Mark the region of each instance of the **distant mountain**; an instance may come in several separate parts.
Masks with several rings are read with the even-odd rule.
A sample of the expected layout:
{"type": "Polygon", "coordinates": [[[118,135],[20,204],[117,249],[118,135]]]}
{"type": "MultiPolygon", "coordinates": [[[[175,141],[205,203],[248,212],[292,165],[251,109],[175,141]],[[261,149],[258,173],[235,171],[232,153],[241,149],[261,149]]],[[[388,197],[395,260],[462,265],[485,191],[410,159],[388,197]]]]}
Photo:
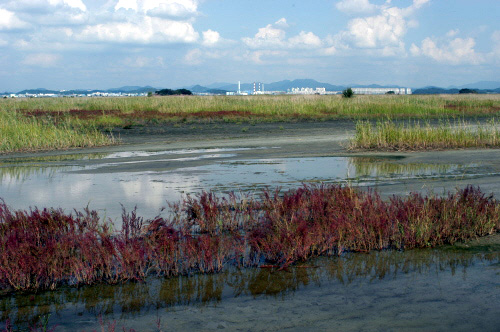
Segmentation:
{"type": "Polygon", "coordinates": [[[353,84],[348,86],[348,87],[355,88],[407,88],[396,85],[382,85],[374,84],[366,85],[353,84]]]}
{"type": "Polygon", "coordinates": [[[122,86],[124,87],[109,89],[104,92],[119,93],[119,92],[124,93],[135,93],[154,92],[160,89],[150,86],[143,86],[145,87],[137,86],[122,86]]]}
{"type": "Polygon", "coordinates": [[[220,89],[222,87],[231,85],[233,83],[221,82],[215,82],[217,83],[213,83],[205,86],[208,88],[211,89],[220,89]]]}
{"type": "Polygon", "coordinates": [[[438,87],[432,86],[429,86],[421,88],[417,89],[415,89],[411,92],[414,94],[458,94],[459,90],[459,89],[456,88],[452,89],[446,89],[438,87]]]}
{"type": "Polygon", "coordinates": [[[18,94],[59,94],[59,91],[55,90],[50,90],[43,88],[38,88],[36,89],[28,89],[18,92],[18,94]]]}
{"type": "Polygon", "coordinates": [[[460,89],[467,88],[469,89],[486,90],[494,90],[500,88],[500,82],[498,81],[480,81],[475,83],[471,83],[459,86],[451,86],[447,88],[450,89],[456,88],[460,89]]]}
{"type": "Polygon", "coordinates": [[[17,94],[58,94],[62,95],[85,94],[89,94],[98,92],[105,93],[141,93],[154,92],[160,89],[149,86],[139,87],[141,86],[125,86],[120,88],[104,89],[97,89],[87,90],[83,89],[65,90],[50,90],[42,88],[32,89],[28,89],[17,92],[17,94]]]}
{"type": "Polygon", "coordinates": [[[212,88],[205,87],[200,85],[193,85],[195,86],[187,87],[187,89],[194,93],[201,93],[220,94],[225,95],[227,91],[227,90],[212,88]]]}
{"type": "Polygon", "coordinates": [[[426,87],[413,90],[413,94],[458,94],[461,89],[470,89],[475,91],[480,94],[495,93],[500,93],[500,88],[492,89],[487,89],[467,88],[463,88],[457,89],[459,88],[446,89],[432,86],[428,86],[430,87],[426,87]]]}

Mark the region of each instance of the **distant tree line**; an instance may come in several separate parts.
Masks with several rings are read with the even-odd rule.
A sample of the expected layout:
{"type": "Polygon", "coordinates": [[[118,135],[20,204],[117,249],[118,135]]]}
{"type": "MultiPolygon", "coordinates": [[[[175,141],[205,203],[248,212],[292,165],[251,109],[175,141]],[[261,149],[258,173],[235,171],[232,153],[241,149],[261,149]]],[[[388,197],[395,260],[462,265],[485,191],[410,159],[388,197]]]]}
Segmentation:
{"type": "Polygon", "coordinates": [[[179,89],[175,90],[169,89],[163,89],[155,92],[156,95],[164,96],[171,95],[192,95],[192,93],[190,90],[184,89],[179,89]]]}

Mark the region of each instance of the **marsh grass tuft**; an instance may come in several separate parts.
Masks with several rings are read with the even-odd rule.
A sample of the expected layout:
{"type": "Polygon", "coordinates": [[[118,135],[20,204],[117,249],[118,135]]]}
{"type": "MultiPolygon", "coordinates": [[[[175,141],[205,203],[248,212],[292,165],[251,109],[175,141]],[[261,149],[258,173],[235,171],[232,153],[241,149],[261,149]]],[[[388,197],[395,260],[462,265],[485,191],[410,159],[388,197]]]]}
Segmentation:
{"type": "Polygon", "coordinates": [[[62,149],[80,147],[91,147],[114,144],[115,140],[111,137],[104,134],[96,127],[73,120],[55,123],[50,119],[25,118],[16,113],[6,112],[0,112],[0,152],[31,151],[41,150],[62,149]]]}
{"type": "Polygon", "coordinates": [[[391,120],[377,121],[375,126],[368,121],[357,121],[355,137],[350,142],[349,149],[354,150],[360,149],[369,150],[396,150],[400,151],[411,150],[444,149],[469,148],[492,148],[500,146],[500,131],[497,124],[493,119],[485,124],[480,124],[474,125],[464,122],[456,122],[452,124],[448,121],[442,122],[435,127],[428,122],[422,124],[418,121],[403,123],[397,123],[391,120]]]}

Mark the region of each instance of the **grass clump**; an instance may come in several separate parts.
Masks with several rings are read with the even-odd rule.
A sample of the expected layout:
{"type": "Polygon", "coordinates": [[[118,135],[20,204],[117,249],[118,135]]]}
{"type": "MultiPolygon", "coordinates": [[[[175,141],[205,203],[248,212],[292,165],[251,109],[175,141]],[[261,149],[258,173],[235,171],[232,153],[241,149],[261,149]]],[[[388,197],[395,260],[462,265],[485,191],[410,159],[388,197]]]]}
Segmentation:
{"type": "Polygon", "coordinates": [[[282,268],[299,261],[322,255],[339,255],[345,252],[368,252],[372,250],[426,248],[459,242],[500,231],[500,205],[493,197],[484,195],[478,188],[468,187],[444,197],[431,197],[415,194],[405,197],[394,197],[385,202],[376,192],[364,192],[336,185],[306,186],[283,193],[263,191],[259,199],[231,195],[226,199],[205,191],[196,197],[189,197],[174,206],[171,219],[157,218],[145,221],[133,212],[123,214],[121,231],[114,231],[109,221],[102,221],[96,212],[86,210],[82,213],[68,214],[59,209],[36,209],[28,211],[14,211],[0,202],[0,292],[46,289],[53,289],[62,285],[82,285],[102,282],[114,284],[131,280],[141,281],[151,275],[170,277],[183,274],[220,272],[229,264],[241,266],[259,266],[270,264],[282,268]]]}
{"type": "Polygon", "coordinates": [[[374,127],[369,121],[357,121],[355,137],[350,142],[349,149],[353,150],[357,149],[376,150],[396,150],[400,151],[411,150],[444,149],[471,148],[491,148],[500,146],[500,131],[493,120],[485,124],[479,124],[476,126],[463,122],[453,125],[449,122],[442,122],[437,126],[433,126],[428,122],[423,125],[418,121],[411,123],[402,123],[398,124],[391,120],[378,121],[374,127]]]}
{"type": "Polygon", "coordinates": [[[11,112],[0,112],[0,152],[30,151],[56,149],[62,149],[80,147],[92,147],[113,144],[115,140],[107,136],[96,128],[75,121],[55,123],[45,119],[27,118],[11,112]]]}
{"type": "Polygon", "coordinates": [[[124,119],[147,121],[153,119],[169,122],[178,122],[185,118],[204,121],[290,121],[300,119],[351,119],[402,118],[430,118],[498,115],[500,111],[500,95],[459,95],[437,96],[405,95],[358,95],[347,103],[343,100],[342,95],[281,95],[277,96],[260,95],[258,96],[175,96],[161,97],[69,98],[52,98],[10,99],[0,100],[0,110],[9,111],[38,116],[49,114],[53,117],[75,117],[87,121],[107,114],[124,119]]]}

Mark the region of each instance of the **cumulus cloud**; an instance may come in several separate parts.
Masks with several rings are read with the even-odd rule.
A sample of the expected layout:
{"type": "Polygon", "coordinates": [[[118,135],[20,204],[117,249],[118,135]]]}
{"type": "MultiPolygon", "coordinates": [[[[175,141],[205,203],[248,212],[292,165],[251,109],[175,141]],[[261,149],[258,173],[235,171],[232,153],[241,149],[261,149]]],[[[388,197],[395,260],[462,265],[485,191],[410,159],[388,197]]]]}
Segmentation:
{"type": "MultiPolygon", "coordinates": [[[[191,19],[197,15],[198,0],[119,0],[112,9],[112,19],[105,23],[101,23],[88,25],[75,37],[79,40],[89,42],[139,44],[141,45],[154,44],[177,43],[195,43],[199,38],[199,33],[195,31],[191,19]]],[[[204,40],[208,43],[214,42],[215,35],[209,33],[208,39],[204,40]]]]}
{"type": "MultiPolygon", "coordinates": [[[[264,49],[268,50],[283,49],[303,49],[320,48],[323,44],[320,38],[313,33],[302,31],[297,35],[287,39],[285,29],[288,25],[284,17],[273,24],[270,24],[258,30],[254,37],[247,37],[242,39],[243,43],[251,49],[264,49]]],[[[260,59],[260,56],[256,58],[260,59]]],[[[272,52],[268,54],[273,54],[272,52]]]]}
{"type": "Polygon", "coordinates": [[[342,0],[336,4],[336,8],[341,11],[348,14],[371,14],[377,10],[378,6],[370,3],[369,0],[342,0]]]}
{"type": "Polygon", "coordinates": [[[75,8],[80,10],[82,11],[86,11],[87,9],[84,3],[80,0],[48,0],[49,4],[53,6],[64,5],[65,5],[71,8],[75,8]]]}
{"type": "Polygon", "coordinates": [[[191,23],[179,21],[174,21],[146,16],[132,22],[122,22],[92,25],[85,28],[78,36],[79,40],[90,42],[125,43],[151,44],[160,43],[194,43],[200,36],[194,29],[191,23]]]}
{"type": "Polygon", "coordinates": [[[272,24],[268,24],[266,27],[260,28],[253,38],[247,37],[242,39],[247,46],[251,48],[279,48],[284,47],[285,44],[284,41],[286,34],[282,27],[282,23],[287,21],[283,18],[272,24]]]}
{"type": "Polygon", "coordinates": [[[198,1],[194,0],[119,0],[115,6],[115,10],[125,9],[126,10],[131,10],[152,16],[167,18],[185,18],[197,15],[198,1]]]}
{"type": "Polygon", "coordinates": [[[478,53],[474,50],[475,42],[474,38],[456,38],[442,42],[440,42],[433,38],[428,37],[423,40],[420,47],[412,43],[410,50],[413,56],[423,56],[431,58],[438,62],[440,62],[454,65],[463,64],[480,64],[485,60],[483,55],[478,53]]]}
{"type": "Polygon", "coordinates": [[[205,31],[202,33],[203,37],[202,45],[209,47],[216,45],[220,40],[220,34],[216,31],[210,30],[205,31]]]}
{"type": "Polygon", "coordinates": [[[0,31],[5,30],[10,30],[23,29],[28,27],[28,24],[17,17],[15,13],[5,9],[0,8],[0,31]]]}
{"type": "Polygon", "coordinates": [[[379,55],[386,56],[405,55],[405,47],[403,39],[409,28],[418,26],[418,22],[410,17],[429,0],[414,0],[410,6],[403,8],[392,6],[390,0],[383,5],[378,6],[372,5],[369,1],[355,0],[348,1],[346,0],[338,3],[336,7],[350,13],[363,13],[379,11],[377,15],[353,18],[348,22],[347,29],[339,33],[336,38],[336,47],[378,50],[379,55]]]}
{"type": "Polygon", "coordinates": [[[22,62],[24,64],[30,66],[45,67],[43,68],[50,67],[55,67],[59,61],[60,60],[60,56],[55,54],[39,53],[34,53],[36,54],[30,54],[26,56],[22,62]]]}
{"type": "Polygon", "coordinates": [[[322,42],[320,38],[313,33],[311,32],[307,32],[301,31],[298,36],[291,37],[288,41],[288,43],[289,47],[294,48],[318,48],[322,46],[322,42]]]}

